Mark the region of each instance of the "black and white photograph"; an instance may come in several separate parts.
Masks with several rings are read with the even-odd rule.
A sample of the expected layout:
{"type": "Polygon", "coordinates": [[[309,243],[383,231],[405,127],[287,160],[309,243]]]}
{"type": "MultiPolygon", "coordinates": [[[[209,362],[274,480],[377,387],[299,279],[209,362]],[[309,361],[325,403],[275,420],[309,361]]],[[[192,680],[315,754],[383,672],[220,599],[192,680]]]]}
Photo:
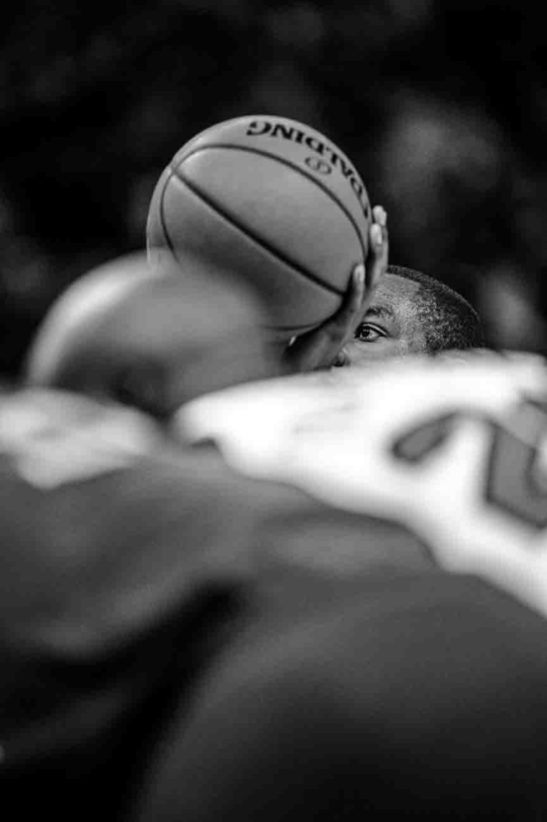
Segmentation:
{"type": "Polygon", "coordinates": [[[10,0],[0,10],[0,793],[5,822],[388,822],[547,822],[547,36],[542,5],[513,0],[142,0],[138,3],[10,0]]]}

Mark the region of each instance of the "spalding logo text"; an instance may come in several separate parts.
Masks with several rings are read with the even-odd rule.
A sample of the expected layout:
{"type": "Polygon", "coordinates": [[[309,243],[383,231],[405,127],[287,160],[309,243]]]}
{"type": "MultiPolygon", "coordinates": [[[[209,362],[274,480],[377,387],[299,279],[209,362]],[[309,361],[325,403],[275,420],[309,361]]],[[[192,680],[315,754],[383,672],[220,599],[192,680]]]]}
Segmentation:
{"type": "Polygon", "coordinates": [[[281,123],[276,123],[266,120],[256,121],[251,122],[247,127],[246,136],[262,136],[277,137],[305,145],[338,168],[349,182],[358,199],[365,216],[369,217],[369,207],[366,199],[364,186],[355,169],[335,151],[331,145],[324,143],[314,135],[307,134],[298,128],[281,123]]]}

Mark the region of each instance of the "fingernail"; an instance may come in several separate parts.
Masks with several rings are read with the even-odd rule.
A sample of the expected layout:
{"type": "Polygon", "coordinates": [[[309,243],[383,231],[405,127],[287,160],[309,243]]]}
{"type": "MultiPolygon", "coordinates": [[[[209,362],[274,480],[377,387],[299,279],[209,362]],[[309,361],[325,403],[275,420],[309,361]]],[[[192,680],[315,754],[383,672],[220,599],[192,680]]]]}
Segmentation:
{"type": "Polygon", "coordinates": [[[354,281],[357,285],[362,287],[364,285],[365,277],[365,268],[363,264],[360,264],[355,267],[353,277],[354,275],[354,281]]]}
{"type": "Polygon", "coordinates": [[[349,359],[344,348],[338,354],[332,366],[333,368],[346,367],[349,365],[349,359]]]}
{"type": "Polygon", "coordinates": [[[387,221],[387,214],[383,207],[378,205],[373,208],[373,215],[376,222],[385,228],[387,221]]]}
{"type": "Polygon", "coordinates": [[[383,242],[382,230],[379,224],[376,223],[371,226],[370,233],[372,241],[376,246],[381,246],[383,242]]]}

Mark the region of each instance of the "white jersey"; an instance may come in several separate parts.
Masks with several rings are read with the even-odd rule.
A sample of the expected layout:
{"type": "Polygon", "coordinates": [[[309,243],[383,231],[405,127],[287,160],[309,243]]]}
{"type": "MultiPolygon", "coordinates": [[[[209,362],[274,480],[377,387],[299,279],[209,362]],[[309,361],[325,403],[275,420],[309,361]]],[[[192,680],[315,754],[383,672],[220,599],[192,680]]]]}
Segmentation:
{"type": "Polygon", "coordinates": [[[288,377],[237,387],[200,398],[179,410],[175,425],[186,441],[215,440],[229,463],[244,474],[288,482],[337,507],[400,522],[425,541],[438,563],[447,570],[479,574],[547,616],[547,362],[536,355],[480,353],[461,360],[450,357],[426,358],[418,357],[376,366],[363,372],[342,369],[321,374],[288,377]]]}

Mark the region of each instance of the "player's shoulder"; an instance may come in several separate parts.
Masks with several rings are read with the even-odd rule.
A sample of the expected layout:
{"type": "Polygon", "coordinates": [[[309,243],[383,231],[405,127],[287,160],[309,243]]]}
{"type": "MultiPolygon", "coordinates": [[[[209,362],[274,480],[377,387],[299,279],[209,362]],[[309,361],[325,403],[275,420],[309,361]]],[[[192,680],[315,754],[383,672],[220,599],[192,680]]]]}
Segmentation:
{"type": "Polygon", "coordinates": [[[511,352],[498,353],[480,350],[473,353],[432,357],[416,356],[374,365],[365,370],[336,369],[326,372],[277,378],[234,387],[202,397],[182,407],[175,417],[174,425],[177,437],[194,442],[209,438],[215,439],[230,461],[239,468],[251,472],[283,472],[285,467],[294,468],[295,455],[302,449],[325,451],[332,447],[347,457],[362,444],[370,461],[373,451],[378,463],[400,466],[413,460],[418,463],[418,453],[412,456],[411,442],[416,449],[417,443],[408,434],[416,429],[425,432],[420,441],[425,452],[430,438],[441,444],[440,429],[460,429],[471,418],[514,428],[514,416],[541,415],[547,400],[547,361],[540,356],[511,352]]]}
{"type": "Polygon", "coordinates": [[[293,483],[336,507],[398,522],[415,532],[430,548],[442,568],[481,574],[547,614],[547,573],[545,551],[547,544],[547,364],[541,356],[520,353],[480,351],[466,354],[408,358],[358,372],[342,369],[337,373],[288,378],[231,390],[202,400],[181,411],[177,421],[184,435],[196,439],[208,437],[216,439],[227,459],[242,472],[293,483]]]}
{"type": "Polygon", "coordinates": [[[155,424],[144,415],[127,408],[94,400],[75,393],[47,388],[25,387],[5,388],[0,393],[0,460],[5,474],[10,473],[32,486],[45,489],[68,485],[126,468],[154,452],[160,440],[159,432],[155,424]]]}
{"type": "Polygon", "coordinates": [[[469,353],[447,354],[435,357],[415,356],[383,363],[375,363],[365,369],[332,369],[326,372],[281,377],[235,386],[199,398],[180,409],[176,419],[176,426],[183,437],[198,438],[207,427],[227,430],[232,438],[238,428],[249,439],[255,429],[259,434],[270,425],[289,427],[312,414],[320,419],[328,411],[334,429],[342,416],[369,417],[381,406],[390,403],[390,415],[383,413],[385,428],[396,427],[399,421],[423,414],[425,409],[441,408],[449,405],[503,409],[520,395],[541,394],[547,384],[547,361],[538,355],[515,352],[498,352],[478,350],[469,353]]]}

